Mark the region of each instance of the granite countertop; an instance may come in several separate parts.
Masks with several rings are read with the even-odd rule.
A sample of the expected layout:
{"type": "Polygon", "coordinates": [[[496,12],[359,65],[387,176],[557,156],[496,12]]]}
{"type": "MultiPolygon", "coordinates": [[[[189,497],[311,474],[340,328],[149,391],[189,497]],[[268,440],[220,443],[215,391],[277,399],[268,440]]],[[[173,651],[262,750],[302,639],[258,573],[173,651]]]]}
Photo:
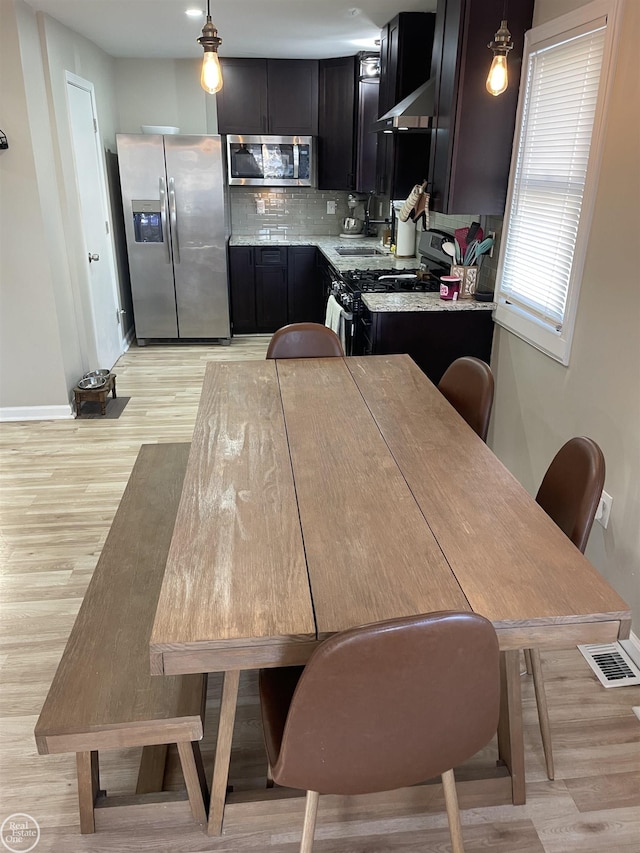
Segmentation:
{"type": "MultiPolygon", "coordinates": [[[[345,256],[337,254],[336,247],[361,248],[374,248],[381,251],[379,238],[341,238],[337,236],[310,236],[286,237],[279,235],[265,235],[261,236],[231,236],[229,246],[315,246],[323,253],[329,262],[337,271],[358,270],[416,270],[420,264],[418,258],[398,259],[389,253],[371,256],[345,256]]],[[[497,307],[495,302],[478,302],[472,299],[452,301],[441,300],[438,293],[410,292],[400,293],[371,293],[362,295],[363,302],[370,311],[377,312],[474,311],[492,311],[497,307]]]]}
{"type": "Polygon", "coordinates": [[[344,256],[335,251],[335,247],[378,249],[382,253],[379,238],[341,238],[337,236],[311,236],[285,237],[277,235],[269,236],[231,236],[229,243],[230,247],[239,246],[261,246],[265,245],[278,246],[314,246],[321,250],[331,265],[338,271],[344,271],[358,269],[382,270],[391,269],[404,270],[408,269],[414,270],[420,265],[416,256],[406,259],[398,259],[389,252],[371,256],[344,256]]]}
{"type": "Polygon", "coordinates": [[[378,293],[362,294],[362,300],[365,306],[372,312],[407,312],[462,311],[491,311],[497,307],[495,302],[479,302],[472,299],[454,300],[441,300],[438,293],[408,292],[404,293],[378,293]]]}

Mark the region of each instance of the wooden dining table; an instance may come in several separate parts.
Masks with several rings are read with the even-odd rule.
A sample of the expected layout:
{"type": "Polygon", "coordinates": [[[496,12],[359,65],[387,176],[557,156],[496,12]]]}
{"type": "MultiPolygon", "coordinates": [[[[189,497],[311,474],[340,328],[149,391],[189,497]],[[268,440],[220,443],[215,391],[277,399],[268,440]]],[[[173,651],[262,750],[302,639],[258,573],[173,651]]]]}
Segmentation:
{"type": "Polygon", "coordinates": [[[566,648],[583,642],[610,642],[629,635],[630,608],[543,511],[407,355],[208,363],[186,474],[150,642],[151,671],[155,674],[224,672],[208,827],[209,834],[221,833],[240,671],[305,663],[321,641],[337,631],[390,618],[445,610],[472,611],[486,616],[496,628],[502,653],[503,698],[498,739],[500,755],[511,772],[513,803],[525,802],[524,752],[518,654],[522,648],[566,648]]]}

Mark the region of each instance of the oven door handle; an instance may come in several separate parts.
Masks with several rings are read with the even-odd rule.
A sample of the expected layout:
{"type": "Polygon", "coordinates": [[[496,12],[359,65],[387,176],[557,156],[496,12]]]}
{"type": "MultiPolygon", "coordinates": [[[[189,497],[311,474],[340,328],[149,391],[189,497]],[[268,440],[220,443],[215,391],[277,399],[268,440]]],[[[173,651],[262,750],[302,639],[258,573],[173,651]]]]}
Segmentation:
{"type": "Polygon", "coordinates": [[[417,280],[417,276],[415,273],[413,274],[384,275],[380,276],[377,280],[379,281],[392,280],[417,280]]]}

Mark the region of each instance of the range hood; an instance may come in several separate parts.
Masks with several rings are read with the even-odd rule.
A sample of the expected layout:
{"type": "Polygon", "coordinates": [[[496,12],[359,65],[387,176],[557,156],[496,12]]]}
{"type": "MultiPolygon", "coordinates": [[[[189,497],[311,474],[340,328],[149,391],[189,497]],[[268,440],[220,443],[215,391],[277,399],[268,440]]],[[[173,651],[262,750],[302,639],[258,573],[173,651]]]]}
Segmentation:
{"type": "Polygon", "coordinates": [[[435,94],[435,81],[432,77],[377,120],[371,128],[377,132],[426,131],[431,128],[434,114],[435,94]]]}

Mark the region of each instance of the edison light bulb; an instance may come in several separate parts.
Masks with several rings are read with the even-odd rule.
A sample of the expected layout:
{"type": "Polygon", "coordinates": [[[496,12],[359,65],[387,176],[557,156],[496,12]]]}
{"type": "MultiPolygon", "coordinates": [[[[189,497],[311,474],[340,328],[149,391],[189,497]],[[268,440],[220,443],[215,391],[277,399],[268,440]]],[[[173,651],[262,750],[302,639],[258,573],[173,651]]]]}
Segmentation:
{"type": "Polygon", "coordinates": [[[208,93],[213,94],[221,90],[223,81],[219,59],[216,51],[205,51],[203,61],[201,79],[201,86],[208,93]]]}
{"type": "Polygon", "coordinates": [[[507,59],[506,55],[495,55],[492,62],[486,83],[486,88],[489,93],[495,96],[502,94],[506,90],[508,86],[507,59]]]}

